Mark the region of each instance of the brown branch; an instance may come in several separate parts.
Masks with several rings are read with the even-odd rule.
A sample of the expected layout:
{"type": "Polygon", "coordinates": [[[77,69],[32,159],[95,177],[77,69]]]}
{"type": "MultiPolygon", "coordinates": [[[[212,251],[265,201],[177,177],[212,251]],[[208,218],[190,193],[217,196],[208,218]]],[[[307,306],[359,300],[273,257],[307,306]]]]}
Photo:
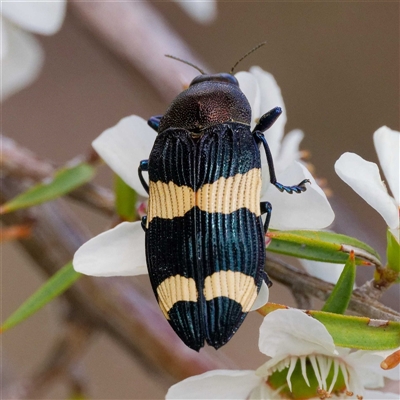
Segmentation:
{"type": "Polygon", "coordinates": [[[310,296],[304,293],[297,290],[293,290],[292,293],[293,296],[296,302],[297,307],[300,309],[307,310],[312,309],[312,302],[310,296]]]}
{"type": "Polygon", "coordinates": [[[71,0],[72,6],[87,28],[113,53],[130,66],[139,70],[147,79],[164,99],[170,101],[171,97],[182,91],[183,84],[188,84],[198,73],[192,68],[179,62],[165,58],[164,54],[171,54],[187,60],[201,67],[205,67],[204,63],[199,60],[185,43],[173,30],[159,13],[151,5],[144,1],[138,2],[107,2],[71,0]]]}
{"type": "Polygon", "coordinates": [[[114,193],[110,190],[98,185],[94,184],[90,182],[84,185],[69,193],[68,197],[77,201],[80,203],[90,207],[92,209],[100,211],[106,215],[111,216],[115,215],[115,206],[114,208],[115,198],[114,193]]]}
{"type": "MultiPolygon", "coordinates": [[[[323,281],[297,269],[284,262],[274,258],[269,254],[267,258],[266,268],[270,277],[290,288],[293,293],[304,293],[324,301],[328,298],[333,289],[334,285],[323,281]]],[[[361,291],[357,289],[353,292],[348,309],[356,312],[361,315],[376,319],[382,319],[387,320],[400,321],[400,314],[371,297],[366,290],[361,291]]]]}
{"type": "Polygon", "coordinates": [[[22,380],[5,388],[3,394],[4,398],[15,400],[20,399],[25,399],[40,398],[49,385],[57,380],[65,377],[75,385],[83,389],[82,379],[77,377],[76,370],[76,366],[81,360],[85,353],[86,348],[93,332],[92,328],[86,324],[82,324],[82,321],[69,321],[66,326],[63,334],[53,347],[49,357],[38,371],[34,373],[31,378],[22,380]]]}

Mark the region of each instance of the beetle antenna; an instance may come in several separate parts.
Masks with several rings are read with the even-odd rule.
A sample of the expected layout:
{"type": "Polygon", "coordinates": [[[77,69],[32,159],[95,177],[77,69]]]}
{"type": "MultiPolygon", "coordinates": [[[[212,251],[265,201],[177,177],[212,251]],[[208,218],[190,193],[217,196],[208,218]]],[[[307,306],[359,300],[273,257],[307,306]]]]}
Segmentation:
{"type": "Polygon", "coordinates": [[[192,67],[199,71],[200,73],[204,75],[205,73],[202,69],[191,63],[187,61],[171,55],[166,54],[165,56],[172,59],[179,61],[192,67]]]}
{"type": "Polygon", "coordinates": [[[259,49],[261,47],[265,45],[266,43],[267,42],[263,42],[259,44],[252,49],[237,61],[230,71],[230,74],[233,74],[234,70],[241,61],[243,60],[252,53],[259,49]]]}

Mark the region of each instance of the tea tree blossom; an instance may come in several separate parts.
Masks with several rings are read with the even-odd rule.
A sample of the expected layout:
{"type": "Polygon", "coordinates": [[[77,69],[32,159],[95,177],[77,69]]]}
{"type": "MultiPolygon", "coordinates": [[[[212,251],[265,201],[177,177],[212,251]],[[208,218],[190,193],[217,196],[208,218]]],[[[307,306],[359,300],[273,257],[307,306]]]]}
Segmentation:
{"type": "Polygon", "coordinates": [[[342,155],[336,162],[335,167],[336,172],[339,176],[345,182],[383,217],[392,234],[400,244],[400,220],[399,216],[400,200],[400,167],[399,163],[400,155],[400,132],[392,130],[384,125],[376,131],[373,136],[374,143],[380,164],[385,176],[387,184],[391,190],[392,196],[389,194],[386,186],[382,180],[378,166],[374,163],[365,160],[356,154],[347,152],[342,155]]]}
{"type": "Polygon", "coordinates": [[[189,378],[172,386],[166,396],[166,400],[179,399],[290,399],[346,398],[383,399],[398,398],[396,394],[369,390],[384,387],[384,377],[399,380],[399,367],[388,372],[378,368],[384,357],[378,353],[359,351],[352,352],[348,349],[335,347],[332,337],[320,322],[298,310],[290,309],[274,311],[265,317],[260,328],[259,346],[260,352],[272,358],[255,371],[216,370],[189,378]]]}
{"type": "MultiPolygon", "coordinates": [[[[98,276],[136,275],[146,271],[144,235],[140,222],[124,222],[112,229],[102,233],[84,244],[75,255],[73,263],[76,270],[85,274],[98,276]]],[[[324,228],[332,222],[334,215],[329,203],[325,195],[306,168],[296,161],[296,150],[291,150],[291,161],[286,161],[284,170],[278,175],[280,182],[288,184],[310,178],[311,184],[307,186],[307,191],[300,196],[281,193],[271,185],[265,185],[261,199],[270,201],[273,206],[272,217],[270,227],[277,229],[317,229],[324,228]]],[[[146,121],[137,116],[130,116],[122,119],[117,125],[104,131],[93,143],[93,147],[108,165],[129,185],[142,196],[148,196],[140,182],[137,172],[139,162],[148,157],[156,137],[156,132],[147,125],[146,121]]],[[[251,74],[243,73],[237,74],[242,91],[250,97],[250,102],[256,105],[260,101],[266,102],[265,108],[261,111],[261,106],[256,107],[255,118],[275,106],[283,106],[283,101],[280,95],[280,90],[272,76],[260,69],[256,69],[258,74],[256,79],[251,74]],[[254,79],[259,86],[252,96],[247,82],[243,80],[243,76],[250,81],[254,92],[254,79]]],[[[275,154],[281,154],[285,154],[285,145],[280,139],[275,141],[275,154]]],[[[275,131],[275,135],[282,137],[284,124],[280,123],[281,127],[275,131]]],[[[263,168],[263,174],[268,174],[268,168],[263,168]]],[[[274,142],[274,135],[267,139],[274,142]]],[[[288,148],[297,148],[292,143],[288,148]]],[[[285,155],[285,161],[290,158],[285,155]]]]}
{"type": "Polygon", "coordinates": [[[1,99],[2,101],[31,83],[37,76],[43,62],[43,52],[40,45],[31,33],[36,33],[44,35],[51,35],[58,31],[61,26],[65,14],[66,4],[66,0],[61,0],[50,2],[41,1],[29,2],[22,2],[11,0],[6,2],[2,2],[0,14],[0,21],[2,29],[1,42],[0,57],[2,65],[2,88],[1,99]]]}

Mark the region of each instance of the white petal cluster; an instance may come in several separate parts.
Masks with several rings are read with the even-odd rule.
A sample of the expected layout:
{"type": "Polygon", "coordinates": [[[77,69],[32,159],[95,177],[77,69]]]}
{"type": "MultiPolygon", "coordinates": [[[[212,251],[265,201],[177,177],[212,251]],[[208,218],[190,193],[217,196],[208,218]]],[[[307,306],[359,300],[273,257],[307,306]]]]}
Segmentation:
{"type": "Polygon", "coordinates": [[[373,136],[374,143],[380,164],[386,178],[387,184],[391,190],[392,196],[388,193],[387,188],[381,177],[378,166],[374,163],[365,160],[361,157],[354,153],[345,153],[335,162],[335,169],[340,178],[345,182],[383,217],[392,234],[400,244],[400,219],[399,215],[400,203],[400,132],[392,130],[384,125],[376,131],[373,136]]]}
{"type": "Polygon", "coordinates": [[[2,80],[1,101],[28,85],[37,77],[43,62],[43,53],[41,47],[34,37],[28,32],[46,35],[51,35],[58,31],[61,26],[65,14],[66,4],[66,0],[51,1],[53,2],[43,1],[20,2],[15,0],[2,2],[0,14],[1,36],[1,44],[0,57],[2,65],[2,80]]]}
{"type": "Polygon", "coordinates": [[[394,393],[384,393],[369,389],[384,387],[384,376],[394,379],[399,381],[399,366],[389,374],[378,367],[384,357],[382,354],[365,351],[350,352],[350,349],[336,348],[330,335],[322,323],[296,309],[276,310],[265,317],[260,329],[259,347],[260,351],[271,358],[256,371],[240,371],[222,370],[210,371],[204,374],[189,378],[171,387],[166,396],[166,400],[179,399],[255,399],[259,400],[296,398],[296,392],[290,395],[284,394],[283,388],[273,388],[269,380],[272,374],[277,371],[286,371],[286,379],[288,387],[292,390],[292,375],[296,366],[300,362],[304,385],[310,386],[311,378],[310,369],[306,369],[307,364],[312,366],[313,377],[318,383],[314,394],[307,398],[316,399],[323,397],[350,399],[361,395],[365,399],[387,399],[398,398],[394,393]],[[333,390],[340,375],[344,381],[345,386],[341,391],[333,390]],[[329,375],[333,369],[333,375],[329,375]]]}

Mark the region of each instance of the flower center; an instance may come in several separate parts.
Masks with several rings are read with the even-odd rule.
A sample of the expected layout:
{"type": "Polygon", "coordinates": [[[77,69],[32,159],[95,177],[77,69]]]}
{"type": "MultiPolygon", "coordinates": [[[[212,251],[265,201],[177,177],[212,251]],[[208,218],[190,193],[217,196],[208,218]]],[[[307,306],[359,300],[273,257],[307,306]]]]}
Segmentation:
{"type": "MultiPolygon", "coordinates": [[[[340,358],[336,357],[330,357],[323,355],[310,355],[300,357],[294,356],[286,358],[272,368],[266,380],[266,384],[273,390],[279,392],[279,397],[286,399],[306,399],[317,398],[324,399],[333,397],[338,398],[346,398],[353,397],[355,391],[360,387],[355,371],[340,358]]],[[[359,394],[356,398],[363,398],[359,394]]]]}

